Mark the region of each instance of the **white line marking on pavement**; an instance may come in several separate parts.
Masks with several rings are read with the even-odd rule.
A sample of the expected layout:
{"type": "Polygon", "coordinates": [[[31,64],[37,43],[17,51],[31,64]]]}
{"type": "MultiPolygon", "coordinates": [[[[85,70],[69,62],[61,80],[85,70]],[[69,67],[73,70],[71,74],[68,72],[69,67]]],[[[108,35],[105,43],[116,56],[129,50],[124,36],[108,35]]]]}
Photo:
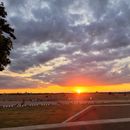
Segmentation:
{"type": "Polygon", "coordinates": [[[63,122],[61,123],[65,123],[68,122],[74,118],[78,116],[92,107],[94,105],[89,105],[91,106],[88,106],[84,109],[70,117],[63,122]]]}

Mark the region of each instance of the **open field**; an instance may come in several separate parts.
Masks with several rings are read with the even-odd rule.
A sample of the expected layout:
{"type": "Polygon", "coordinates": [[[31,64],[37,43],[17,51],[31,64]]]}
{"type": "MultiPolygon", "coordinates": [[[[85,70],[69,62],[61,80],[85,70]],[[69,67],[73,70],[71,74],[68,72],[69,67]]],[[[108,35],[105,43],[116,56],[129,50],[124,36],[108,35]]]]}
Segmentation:
{"type": "MultiPolygon", "coordinates": [[[[60,123],[65,124],[61,122],[63,122],[77,113],[81,111],[90,106],[92,106],[91,108],[86,111],[85,111],[79,115],[68,122],[64,122],[67,123],[77,123],[75,122],[102,120],[111,119],[130,118],[130,95],[128,92],[127,94],[121,93],[112,93],[114,94],[108,93],[90,93],[88,94],[35,94],[5,94],[0,95],[0,128],[11,127],[27,126],[36,125],[52,124],[56,123],[60,123]],[[24,105],[20,105],[23,101],[24,101],[24,105]],[[20,106],[15,106],[15,104],[20,104],[18,105],[20,106]],[[116,106],[109,106],[109,105],[113,105],[112,104],[116,106]],[[7,107],[4,106],[9,106],[7,107]]],[[[85,128],[87,128],[91,130],[102,130],[99,124],[95,124],[91,125],[92,124],[88,125],[76,126],[71,126],[68,128],[63,127],[63,130],[69,129],[72,127],[76,130],[81,130],[85,128]]],[[[116,126],[118,130],[119,129],[121,129],[117,127],[120,127],[118,123],[109,123],[112,124],[108,127],[116,126]]],[[[106,128],[108,124],[101,124],[102,128],[106,128]]],[[[123,124],[128,127],[128,124],[125,122],[120,122],[123,124]]],[[[58,130],[62,128],[60,128],[55,128],[55,130],[58,130]]],[[[129,128],[130,130],[130,125],[129,128]]]]}
{"type": "Polygon", "coordinates": [[[121,103],[125,102],[130,103],[130,93],[84,93],[80,94],[70,93],[49,94],[28,94],[24,93],[26,94],[0,94],[0,107],[5,106],[5,107],[10,106],[21,106],[21,105],[24,101],[24,104],[22,105],[28,106],[28,105],[32,106],[41,105],[47,105],[45,104],[56,105],[57,103],[68,104],[86,104],[90,103],[91,104],[93,102],[98,103],[102,103],[106,101],[109,101],[109,103],[121,103]]]}
{"type": "Polygon", "coordinates": [[[90,99],[91,96],[93,100],[129,100],[130,98],[130,93],[83,93],[79,94],[75,93],[61,93],[57,94],[53,93],[39,94],[33,94],[29,93],[31,94],[0,94],[0,101],[20,101],[24,100],[32,102],[35,101],[70,101],[81,100],[85,101],[90,99]]]}
{"type": "Polygon", "coordinates": [[[72,104],[74,105],[65,105],[41,106],[28,107],[14,108],[10,108],[0,109],[0,127],[11,127],[20,126],[33,125],[44,124],[57,123],[62,122],[66,119],[74,114],[79,111],[86,107],[86,105],[76,105],[72,104]]]}

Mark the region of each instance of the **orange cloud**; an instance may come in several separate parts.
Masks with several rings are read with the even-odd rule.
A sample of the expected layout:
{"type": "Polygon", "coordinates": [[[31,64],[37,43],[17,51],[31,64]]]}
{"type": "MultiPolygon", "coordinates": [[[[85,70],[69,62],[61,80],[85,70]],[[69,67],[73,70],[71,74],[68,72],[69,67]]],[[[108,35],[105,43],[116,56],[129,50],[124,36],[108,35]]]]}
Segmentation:
{"type": "Polygon", "coordinates": [[[85,75],[71,75],[66,77],[65,77],[61,84],[64,86],[77,86],[75,85],[80,86],[93,86],[102,85],[103,83],[102,82],[97,80],[97,79],[84,76],[85,75]]]}

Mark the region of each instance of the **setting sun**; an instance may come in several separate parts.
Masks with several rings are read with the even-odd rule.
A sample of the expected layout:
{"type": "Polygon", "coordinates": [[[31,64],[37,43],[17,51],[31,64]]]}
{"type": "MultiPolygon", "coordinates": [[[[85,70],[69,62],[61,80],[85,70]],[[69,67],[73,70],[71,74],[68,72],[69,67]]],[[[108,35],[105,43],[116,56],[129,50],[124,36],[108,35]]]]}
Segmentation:
{"type": "Polygon", "coordinates": [[[75,91],[79,94],[82,92],[80,91],[82,90],[78,89],[75,91]]]}
{"type": "Polygon", "coordinates": [[[74,90],[75,92],[79,94],[82,93],[86,92],[87,90],[87,89],[81,86],[82,87],[76,87],[74,90]]]}

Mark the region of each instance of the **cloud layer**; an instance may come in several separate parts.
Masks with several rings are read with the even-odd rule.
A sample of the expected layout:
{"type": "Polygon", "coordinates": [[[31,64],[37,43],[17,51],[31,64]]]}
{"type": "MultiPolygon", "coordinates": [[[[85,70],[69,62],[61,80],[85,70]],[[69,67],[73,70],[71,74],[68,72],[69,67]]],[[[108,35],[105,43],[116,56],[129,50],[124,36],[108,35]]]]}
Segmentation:
{"type": "Polygon", "coordinates": [[[14,84],[11,76],[6,74],[7,72],[2,72],[0,80],[0,88],[5,87],[5,88],[30,87],[38,86],[38,82],[33,83],[36,80],[43,83],[47,83],[65,86],[85,85],[83,86],[107,85],[129,83],[130,73],[129,75],[130,69],[130,4],[129,0],[81,0],[83,1],[75,0],[36,0],[38,1],[30,0],[27,1],[25,0],[20,1],[16,0],[4,0],[5,4],[8,14],[8,19],[13,27],[14,27],[17,39],[14,44],[14,48],[11,55],[12,63],[8,68],[8,72],[20,75],[12,78],[18,83],[14,84]],[[29,82],[25,79],[27,78],[32,79],[29,82]],[[25,77],[24,83],[22,82],[25,77]],[[28,76],[22,76],[26,74],[28,76]],[[7,77],[2,76],[6,75],[7,77]]]}

